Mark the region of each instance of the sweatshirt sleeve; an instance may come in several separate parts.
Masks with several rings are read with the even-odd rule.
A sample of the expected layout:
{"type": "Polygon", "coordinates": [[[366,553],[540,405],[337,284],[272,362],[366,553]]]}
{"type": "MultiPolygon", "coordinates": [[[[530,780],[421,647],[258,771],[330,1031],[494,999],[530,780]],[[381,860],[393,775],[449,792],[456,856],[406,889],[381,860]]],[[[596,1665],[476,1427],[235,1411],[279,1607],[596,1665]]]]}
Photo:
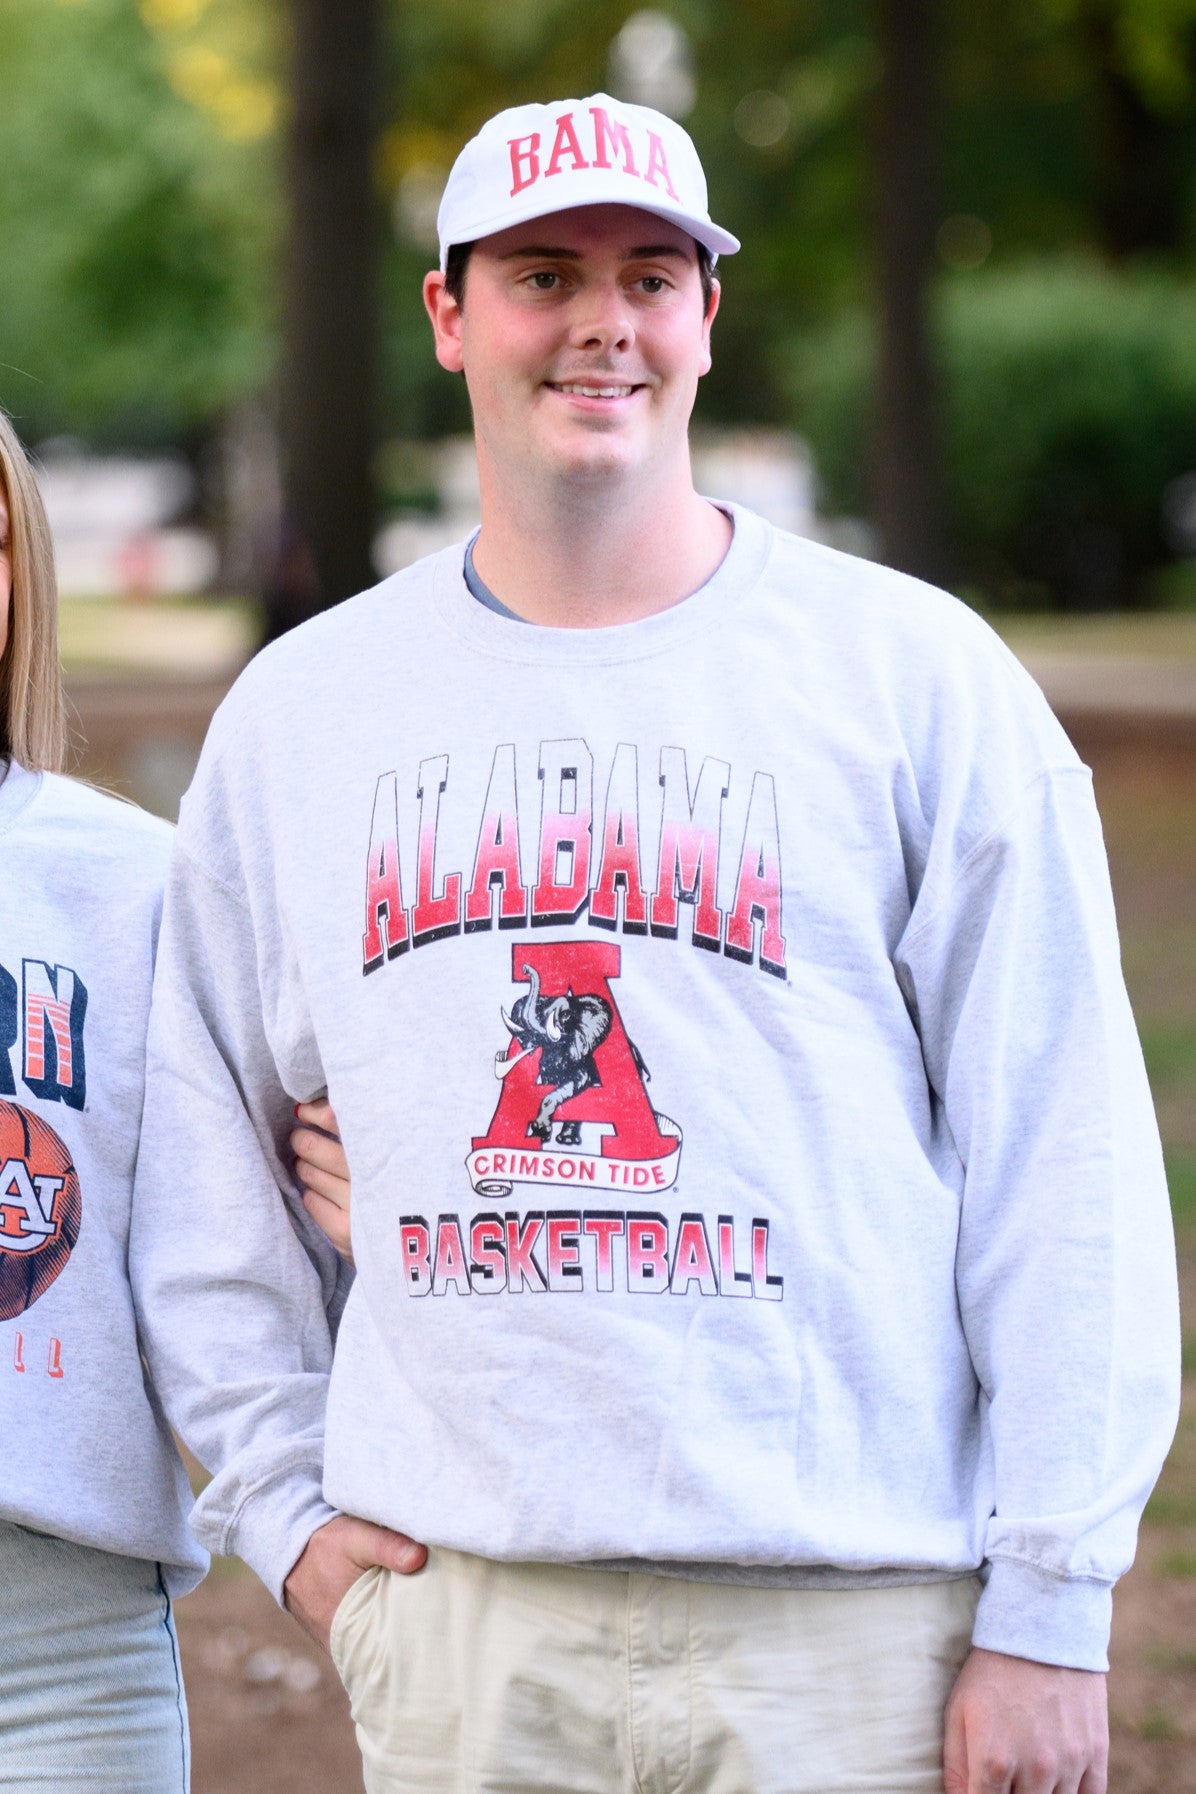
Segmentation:
{"type": "Polygon", "coordinates": [[[1178,1408],[1179,1340],[1174,1244],[1160,1146],[1142,1057],[1122,978],[1105,853],[1088,774],[1078,763],[1032,777],[1013,811],[968,850],[926,914],[919,899],[895,958],[921,1036],[928,1075],[965,1170],[956,1268],[958,1296],[992,1454],[995,1496],[984,1549],[989,1569],[974,1632],[975,1645],[1017,1656],[1087,1669],[1105,1669],[1113,1583],[1132,1562],[1138,1520],[1172,1437],[1178,1408]]]}
{"type": "Polygon", "coordinates": [[[295,1100],[315,1090],[287,1091],[268,1038],[252,912],[240,894],[200,867],[177,840],[167,882],[147,1049],[147,1082],[130,1247],[130,1269],[146,1360],[171,1423],[212,1475],[192,1515],[195,1532],[213,1552],[241,1555],[279,1599],[284,1579],[314,1530],[334,1515],[322,1496],[324,1406],[332,1353],[332,1325],[343,1291],[338,1257],[307,1217],[289,1173],[288,1134],[295,1100]]]}

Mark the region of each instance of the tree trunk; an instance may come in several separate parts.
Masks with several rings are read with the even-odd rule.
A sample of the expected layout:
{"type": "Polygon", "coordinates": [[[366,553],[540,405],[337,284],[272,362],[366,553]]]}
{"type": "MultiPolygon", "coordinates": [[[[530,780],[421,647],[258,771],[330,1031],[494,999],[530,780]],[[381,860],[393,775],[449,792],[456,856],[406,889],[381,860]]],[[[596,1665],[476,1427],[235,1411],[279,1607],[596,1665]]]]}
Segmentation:
{"type": "Polygon", "coordinates": [[[940,22],[934,0],[878,0],[877,19],[882,68],[875,146],[876,245],[880,340],[875,422],[874,496],[882,559],[896,568],[930,579],[943,578],[940,479],[929,299],[937,222],[938,101],[935,51],[940,22]]]}
{"type": "MultiPolygon", "coordinates": [[[[1182,125],[1153,111],[1119,66],[1114,21],[1110,8],[1098,6],[1086,17],[1086,28],[1096,74],[1096,127],[1092,135],[1097,215],[1102,244],[1111,258],[1118,261],[1142,253],[1174,254],[1182,249],[1186,223],[1187,186],[1185,165],[1189,147],[1182,125]]],[[[1196,33],[1192,34],[1192,56],[1196,61],[1196,33]]]]}
{"type": "Polygon", "coordinates": [[[292,0],[292,111],[289,147],[290,228],[287,246],[281,415],[285,524],[280,559],[303,574],[273,578],[266,602],[280,613],[268,619],[272,634],[372,583],[374,404],[376,361],[375,271],[377,225],[372,177],[375,60],[377,45],[376,0],[292,0]]]}

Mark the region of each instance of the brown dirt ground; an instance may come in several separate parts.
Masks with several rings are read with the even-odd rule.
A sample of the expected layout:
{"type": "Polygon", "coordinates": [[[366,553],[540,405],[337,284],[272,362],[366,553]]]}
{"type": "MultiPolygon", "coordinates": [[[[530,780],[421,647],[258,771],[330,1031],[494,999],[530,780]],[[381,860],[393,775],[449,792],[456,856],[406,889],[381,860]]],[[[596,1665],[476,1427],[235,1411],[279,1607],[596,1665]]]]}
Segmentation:
{"type": "Polygon", "coordinates": [[[194,1794],[363,1794],[359,1760],[346,1698],[330,1661],[277,1606],[254,1576],[234,1560],[220,1560],[205,1583],[179,1603],[177,1611],[192,1735],[194,1794]]]}
{"type": "MultiPolygon", "coordinates": [[[[361,1784],[347,1706],[330,1665],[241,1566],[222,1563],[206,1584],[178,1605],[194,1742],[194,1794],[360,1794],[361,1784]]],[[[1187,1375],[1180,1436],[1144,1523],[1137,1565],[1118,1588],[1110,1684],[1112,1739],[1110,1794],[1196,1794],[1196,1374],[1187,1375]]],[[[1093,765],[1109,846],[1132,995],[1143,1026],[1196,1028],[1196,753],[1191,748],[1085,742],[1077,743],[1093,765]]],[[[1171,1147],[1196,1150],[1196,1113],[1190,1079],[1160,1092],[1164,1135],[1171,1147]]],[[[1196,1314],[1196,1222],[1181,1228],[1181,1259],[1187,1315],[1196,1314]]]]}

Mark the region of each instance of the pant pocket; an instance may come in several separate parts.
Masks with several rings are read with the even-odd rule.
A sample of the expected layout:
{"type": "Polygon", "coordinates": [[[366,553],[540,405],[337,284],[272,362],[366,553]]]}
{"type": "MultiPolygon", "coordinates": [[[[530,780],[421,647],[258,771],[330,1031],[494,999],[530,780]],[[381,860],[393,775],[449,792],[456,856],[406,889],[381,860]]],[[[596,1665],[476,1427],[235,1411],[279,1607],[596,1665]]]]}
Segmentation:
{"type": "Polygon", "coordinates": [[[336,1672],[347,1687],[354,1637],[359,1628],[354,1624],[366,1614],[382,1578],[387,1573],[381,1566],[375,1565],[366,1569],[346,1590],[335,1610],[330,1627],[329,1647],[336,1672]]]}

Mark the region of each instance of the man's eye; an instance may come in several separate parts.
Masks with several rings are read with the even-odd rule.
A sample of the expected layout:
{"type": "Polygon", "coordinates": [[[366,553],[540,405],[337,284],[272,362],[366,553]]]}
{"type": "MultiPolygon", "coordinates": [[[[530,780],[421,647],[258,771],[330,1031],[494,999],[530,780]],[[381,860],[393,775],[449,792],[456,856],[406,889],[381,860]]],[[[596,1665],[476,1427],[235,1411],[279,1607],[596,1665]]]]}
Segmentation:
{"type": "Polygon", "coordinates": [[[667,283],[663,276],[646,276],[642,278],[641,285],[646,292],[653,294],[663,291],[667,283]]]}
{"type": "Polygon", "coordinates": [[[553,290],[560,278],[555,272],[543,270],[534,272],[531,276],[531,282],[536,290],[545,291],[553,290]]]}

